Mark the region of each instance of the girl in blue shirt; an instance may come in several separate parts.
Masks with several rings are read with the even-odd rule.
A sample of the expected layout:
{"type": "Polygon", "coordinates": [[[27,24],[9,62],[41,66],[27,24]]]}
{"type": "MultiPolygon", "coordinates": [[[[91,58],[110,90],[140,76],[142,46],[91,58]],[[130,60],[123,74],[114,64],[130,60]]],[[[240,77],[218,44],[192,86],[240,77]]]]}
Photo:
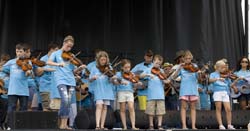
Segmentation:
{"type": "Polygon", "coordinates": [[[117,100],[120,104],[120,116],[122,121],[123,127],[123,129],[127,130],[126,117],[126,103],[128,104],[129,114],[130,112],[130,117],[132,128],[132,130],[137,130],[139,129],[135,127],[135,120],[134,101],[134,86],[137,85],[143,85],[141,84],[143,83],[139,82],[139,78],[135,78],[137,77],[131,72],[130,73],[131,66],[131,62],[127,59],[123,59],[121,62],[121,67],[122,71],[121,72],[117,72],[116,76],[113,78],[115,79],[114,82],[117,86],[118,100],[117,100]],[[120,82],[117,81],[119,80],[120,82]],[[129,75],[130,74],[132,75],[129,75]]]}
{"type": "MultiPolygon", "coordinates": [[[[237,71],[235,73],[238,77],[242,77],[246,79],[249,79],[250,78],[249,63],[249,59],[246,57],[242,57],[239,61],[237,65],[237,71]]],[[[249,108],[250,106],[250,94],[247,92],[249,92],[249,88],[248,87],[246,94],[245,92],[241,92],[240,97],[239,95],[238,100],[240,104],[241,109],[246,110],[248,106],[249,108]]],[[[241,91],[240,87],[248,83],[244,82],[246,81],[240,80],[242,81],[237,82],[237,87],[239,87],[239,89],[237,90],[241,91]]]]}
{"type": "Polygon", "coordinates": [[[74,94],[75,90],[76,83],[75,78],[73,72],[75,72],[78,70],[84,69],[87,66],[85,65],[80,65],[76,70],[74,65],[70,62],[70,60],[63,59],[62,54],[65,52],[69,52],[72,48],[74,44],[74,40],[72,36],[66,36],[63,42],[63,45],[61,49],[56,51],[52,53],[48,60],[47,64],[52,66],[56,66],[56,71],[54,72],[54,76],[57,88],[58,88],[61,98],[61,106],[59,112],[59,116],[61,121],[60,124],[59,128],[62,129],[72,129],[66,125],[69,117],[70,109],[71,104],[76,103],[75,92],[74,94]]]}
{"type": "Polygon", "coordinates": [[[106,129],[104,126],[106,117],[107,109],[107,105],[110,105],[110,101],[113,100],[114,100],[114,96],[113,87],[112,83],[110,83],[110,78],[106,75],[111,72],[102,71],[102,67],[107,67],[108,69],[109,63],[109,58],[108,54],[104,51],[101,51],[97,53],[96,58],[96,66],[93,67],[90,71],[89,81],[90,81],[92,85],[91,87],[94,87],[94,99],[96,103],[96,129],[106,129]]]}
{"type": "Polygon", "coordinates": [[[235,82],[232,84],[230,79],[228,78],[224,78],[220,75],[229,69],[223,60],[218,60],[220,61],[217,61],[215,66],[216,70],[216,71],[210,74],[210,78],[209,82],[210,82],[213,88],[213,99],[215,103],[216,109],[216,117],[219,125],[219,129],[226,129],[223,125],[221,116],[221,112],[222,104],[223,104],[226,114],[227,124],[228,124],[227,128],[230,129],[235,129],[231,124],[231,111],[229,95],[229,91],[232,86],[237,93],[237,88],[234,86],[233,85],[235,85],[235,82]]]}
{"type": "Polygon", "coordinates": [[[189,50],[188,50],[184,52],[184,63],[182,64],[181,65],[175,73],[173,77],[174,79],[178,76],[181,76],[180,94],[181,106],[181,115],[182,127],[183,129],[187,129],[186,122],[186,114],[187,106],[188,102],[190,102],[191,116],[192,125],[192,129],[196,129],[195,122],[196,124],[196,104],[199,97],[198,96],[198,83],[197,79],[198,77],[197,72],[195,72],[182,68],[186,65],[190,65],[194,67],[194,69],[197,69],[197,65],[196,65],[192,63],[191,62],[193,58],[193,56],[189,50]]]}

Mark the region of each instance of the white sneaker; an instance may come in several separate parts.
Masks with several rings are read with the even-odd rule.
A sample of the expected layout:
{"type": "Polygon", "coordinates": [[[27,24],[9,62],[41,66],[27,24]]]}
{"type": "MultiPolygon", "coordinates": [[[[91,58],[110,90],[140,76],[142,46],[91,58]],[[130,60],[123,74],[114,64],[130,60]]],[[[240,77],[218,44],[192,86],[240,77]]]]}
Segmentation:
{"type": "Polygon", "coordinates": [[[234,125],[228,125],[228,129],[234,130],[236,129],[232,126],[234,125]]]}
{"type": "Polygon", "coordinates": [[[226,128],[222,125],[220,125],[219,128],[221,130],[225,130],[226,128]]]}
{"type": "Polygon", "coordinates": [[[11,128],[9,127],[5,130],[11,130],[11,128]]]}

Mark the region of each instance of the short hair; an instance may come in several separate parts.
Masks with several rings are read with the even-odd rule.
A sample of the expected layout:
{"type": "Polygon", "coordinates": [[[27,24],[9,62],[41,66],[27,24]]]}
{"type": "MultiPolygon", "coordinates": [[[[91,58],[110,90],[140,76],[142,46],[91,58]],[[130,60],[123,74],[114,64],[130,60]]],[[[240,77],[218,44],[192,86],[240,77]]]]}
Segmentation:
{"type": "Polygon", "coordinates": [[[17,44],[16,45],[16,49],[23,50],[24,50],[24,48],[23,43],[19,43],[17,44]]]}
{"type": "Polygon", "coordinates": [[[193,56],[190,50],[186,50],[184,53],[184,57],[188,56],[192,56],[191,57],[193,60],[193,56]]]}
{"type": "Polygon", "coordinates": [[[218,67],[224,64],[227,64],[222,60],[218,60],[215,65],[214,68],[217,69],[218,69],[218,67]]]}
{"type": "Polygon", "coordinates": [[[131,61],[127,59],[122,59],[121,61],[121,65],[122,67],[127,64],[131,64],[131,61]]]}
{"type": "Polygon", "coordinates": [[[161,55],[157,54],[156,54],[153,59],[154,60],[158,59],[159,60],[163,62],[163,57],[161,55]]]}
{"type": "Polygon", "coordinates": [[[150,57],[154,55],[152,50],[148,49],[150,50],[145,51],[144,55],[147,56],[149,56],[150,57]]]}
{"type": "Polygon", "coordinates": [[[48,50],[54,49],[59,47],[57,43],[51,42],[48,46],[48,50]]]}
{"type": "Polygon", "coordinates": [[[74,43],[74,39],[73,36],[69,35],[65,37],[63,42],[67,42],[70,41],[74,43]]]}

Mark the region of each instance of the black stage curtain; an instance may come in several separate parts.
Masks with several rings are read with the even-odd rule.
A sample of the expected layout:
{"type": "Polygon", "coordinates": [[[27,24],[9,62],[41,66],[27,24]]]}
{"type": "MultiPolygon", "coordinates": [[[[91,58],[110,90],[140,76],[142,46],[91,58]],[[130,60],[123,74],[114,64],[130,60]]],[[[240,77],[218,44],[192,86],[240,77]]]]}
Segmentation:
{"type": "Polygon", "coordinates": [[[247,54],[247,45],[244,41],[244,35],[243,22],[241,8],[241,0],[101,0],[27,0],[0,0],[0,53],[8,53],[14,56],[15,46],[18,42],[27,42],[33,45],[33,50],[42,50],[44,54],[47,49],[47,44],[53,41],[61,44],[65,35],[72,34],[75,38],[76,42],[74,48],[75,53],[80,50],[82,51],[80,57],[86,59],[93,56],[93,50],[97,48],[106,50],[110,53],[112,58],[118,55],[132,60],[134,64],[143,60],[143,52],[148,49],[152,49],[155,53],[163,55],[166,61],[173,61],[176,51],[183,49],[188,49],[192,51],[195,59],[202,61],[215,61],[221,58],[228,58],[233,66],[240,57],[247,54]]]}

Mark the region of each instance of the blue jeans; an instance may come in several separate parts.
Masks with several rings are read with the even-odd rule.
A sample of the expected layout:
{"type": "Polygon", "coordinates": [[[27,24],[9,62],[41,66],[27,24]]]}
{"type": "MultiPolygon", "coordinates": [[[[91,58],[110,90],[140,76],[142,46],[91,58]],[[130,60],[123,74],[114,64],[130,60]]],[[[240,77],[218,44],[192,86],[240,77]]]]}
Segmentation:
{"type": "Polygon", "coordinates": [[[7,123],[9,127],[13,128],[14,125],[13,112],[17,110],[16,109],[17,102],[19,99],[20,107],[20,111],[27,111],[28,107],[28,96],[24,96],[12,95],[8,95],[8,121],[7,123]]]}
{"type": "Polygon", "coordinates": [[[76,103],[75,88],[71,86],[60,84],[62,85],[58,85],[58,87],[57,87],[59,91],[60,97],[61,95],[61,104],[59,112],[59,117],[62,118],[69,118],[70,108],[71,108],[71,104],[76,103]]]}

